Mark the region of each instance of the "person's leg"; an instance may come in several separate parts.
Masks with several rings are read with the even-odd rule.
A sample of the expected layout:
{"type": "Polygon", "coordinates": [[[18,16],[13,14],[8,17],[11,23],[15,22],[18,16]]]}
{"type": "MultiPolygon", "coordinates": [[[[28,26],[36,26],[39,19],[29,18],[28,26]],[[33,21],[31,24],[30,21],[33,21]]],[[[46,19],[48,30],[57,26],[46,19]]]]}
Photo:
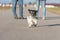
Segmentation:
{"type": "Polygon", "coordinates": [[[19,10],[19,18],[23,18],[23,0],[18,0],[19,10]]]}
{"type": "Polygon", "coordinates": [[[13,15],[16,19],[17,18],[16,9],[17,0],[12,0],[12,9],[13,15]]]}
{"type": "Polygon", "coordinates": [[[43,16],[43,20],[46,19],[46,5],[45,7],[46,1],[45,0],[43,1],[41,1],[42,11],[43,16]]]}
{"type": "Polygon", "coordinates": [[[36,0],[36,9],[38,12],[37,11],[36,15],[38,18],[39,10],[40,4],[40,0],[36,0]]]}

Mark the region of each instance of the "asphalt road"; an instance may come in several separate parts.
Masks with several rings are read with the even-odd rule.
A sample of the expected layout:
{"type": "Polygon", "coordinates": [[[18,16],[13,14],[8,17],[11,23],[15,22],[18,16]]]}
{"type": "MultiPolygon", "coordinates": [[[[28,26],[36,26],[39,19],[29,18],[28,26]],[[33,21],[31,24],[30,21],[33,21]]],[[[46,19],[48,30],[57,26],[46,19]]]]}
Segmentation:
{"type": "MultiPolygon", "coordinates": [[[[33,27],[29,28],[27,22],[27,20],[25,19],[18,19],[14,19],[12,15],[12,10],[11,9],[7,9],[5,10],[0,10],[0,40],[60,40],[60,15],[56,15],[56,14],[50,12],[46,12],[46,20],[42,20],[42,13],[40,9],[40,12],[38,22],[38,23],[37,27],[33,27]]],[[[28,8],[24,8],[24,16],[26,19],[27,14],[28,16],[28,11],[27,10],[28,8]]],[[[17,14],[18,12],[18,7],[17,9],[17,14]]]]}

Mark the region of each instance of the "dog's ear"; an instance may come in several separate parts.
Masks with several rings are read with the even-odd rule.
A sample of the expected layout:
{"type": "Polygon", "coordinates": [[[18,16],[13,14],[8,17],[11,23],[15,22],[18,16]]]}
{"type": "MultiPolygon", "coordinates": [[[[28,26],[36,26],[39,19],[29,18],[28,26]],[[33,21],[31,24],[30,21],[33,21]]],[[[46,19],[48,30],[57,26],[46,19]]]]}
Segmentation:
{"type": "Polygon", "coordinates": [[[34,12],[39,12],[36,10],[34,10],[34,12]]]}
{"type": "Polygon", "coordinates": [[[39,11],[34,10],[34,13],[37,13],[39,11]]]}
{"type": "Polygon", "coordinates": [[[38,12],[37,9],[36,12],[38,12]]]}
{"type": "Polygon", "coordinates": [[[30,11],[30,9],[27,10],[30,11]]]}
{"type": "Polygon", "coordinates": [[[31,11],[32,10],[28,9],[29,13],[31,13],[31,11]]]}

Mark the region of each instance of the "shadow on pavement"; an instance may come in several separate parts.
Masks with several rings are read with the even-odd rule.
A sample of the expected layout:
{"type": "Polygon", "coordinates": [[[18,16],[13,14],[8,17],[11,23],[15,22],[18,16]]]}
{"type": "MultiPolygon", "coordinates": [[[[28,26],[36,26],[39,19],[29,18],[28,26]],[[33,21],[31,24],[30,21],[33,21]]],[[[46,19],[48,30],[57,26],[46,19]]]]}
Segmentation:
{"type": "Polygon", "coordinates": [[[39,25],[36,27],[53,27],[60,26],[60,24],[52,24],[48,25],[39,25]]]}

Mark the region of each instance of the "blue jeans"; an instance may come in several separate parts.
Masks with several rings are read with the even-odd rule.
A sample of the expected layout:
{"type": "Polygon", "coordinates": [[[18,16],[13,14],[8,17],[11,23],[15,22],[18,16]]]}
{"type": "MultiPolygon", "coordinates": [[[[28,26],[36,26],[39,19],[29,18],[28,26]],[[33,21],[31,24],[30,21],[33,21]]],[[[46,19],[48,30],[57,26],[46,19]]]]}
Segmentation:
{"type": "Polygon", "coordinates": [[[36,10],[38,10],[37,15],[38,17],[39,10],[40,3],[41,1],[42,12],[44,18],[46,15],[46,5],[45,7],[46,1],[44,0],[36,0],[36,10]]]}
{"type": "Polygon", "coordinates": [[[17,16],[16,11],[16,7],[18,1],[19,9],[19,16],[22,17],[23,15],[23,0],[12,0],[12,8],[13,16],[17,16]]]}

